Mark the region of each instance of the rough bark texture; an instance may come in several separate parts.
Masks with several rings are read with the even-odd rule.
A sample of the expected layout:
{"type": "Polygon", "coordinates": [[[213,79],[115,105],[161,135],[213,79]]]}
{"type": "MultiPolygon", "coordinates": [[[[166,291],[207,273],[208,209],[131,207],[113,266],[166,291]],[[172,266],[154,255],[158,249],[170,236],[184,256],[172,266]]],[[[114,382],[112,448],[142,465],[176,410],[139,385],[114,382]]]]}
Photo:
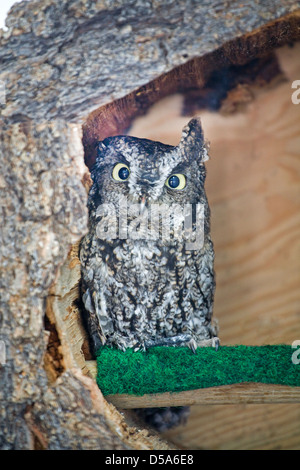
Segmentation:
{"type": "Polygon", "coordinates": [[[86,191],[82,182],[85,172],[81,125],[92,111],[126,95],[195,58],[212,52],[243,34],[249,34],[275,20],[288,16],[281,31],[274,39],[274,44],[293,39],[298,16],[288,17],[300,7],[299,1],[236,1],[229,3],[188,1],[140,1],[35,0],[15,5],[7,21],[8,30],[0,33],[0,78],[5,84],[6,97],[0,120],[1,266],[0,296],[1,302],[1,341],[5,343],[6,361],[0,367],[0,448],[5,449],[80,449],[169,448],[157,436],[130,428],[116,410],[104,400],[94,381],[83,374],[80,368],[68,368],[55,380],[50,380],[45,371],[44,358],[49,336],[44,324],[47,297],[72,244],[77,242],[85,233],[87,224],[86,191]]]}
{"type": "MultiPolygon", "coordinates": [[[[297,10],[300,3],[292,0],[276,1],[234,1],[229,3],[216,1],[200,2],[196,0],[182,1],[91,0],[36,0],[17,4],[13,8],[13,12],[7,20],[8,31],[2,34],[0,57],[2,67],[0,79],[6,81],[7,101],[3,115],[11,117],[20,114],[37,120],[62,118],[75,120],[84,119],[92,110],[122,97],[162,75],[196,57],[201,57],[215,50],[229,41],[258,29],[297,10]]],[[[274,45],[288,36],[290,26],[279,30],[268,40],[274,45]]],[[[242,54],[248,51],[239,51],[238,56],[242,61],[242,54]]],[[[257,40],[256,47],[261,45],[257,40]]]]}
{"type": "Polygon", "coordinates": [[[30,122],[5,125],[1,128],[1,246],[2,250],[1,283],[1,340],[5,343],[6,361],[0,368],[1,411],[0,440],[2,449],[30,449],[35,448],[58,449],[83,449],[162,448],[168,447],[158,437],[148,437],[147,431],[134,433],[123,421],[120,415],[108,405],[94,381],[83,375],[80,368],[68,370],[53,383],[47,376],[43,366],[49,332],[44,330],[44,319],[47,296],[54,281],[59,266],[66,257],[70,246],[84,233],[87,221],[86,200],[86,191],[81,181],[85,170],[80,126],[59,121],[40,124],[30,122]]]}

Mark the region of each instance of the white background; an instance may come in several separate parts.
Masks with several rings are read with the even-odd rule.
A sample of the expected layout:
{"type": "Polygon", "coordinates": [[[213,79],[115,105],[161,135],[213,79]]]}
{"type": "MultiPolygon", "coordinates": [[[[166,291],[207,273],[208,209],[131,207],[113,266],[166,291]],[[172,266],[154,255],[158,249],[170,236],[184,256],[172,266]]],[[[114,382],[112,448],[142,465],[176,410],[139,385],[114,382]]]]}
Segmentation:
{"type": "Polygon", "coordinates": [[[13,4],[17,3],[22,0],[0,0],[0,28],[4,28],[5,26],[5,19],[9,10],[13,4]]]}

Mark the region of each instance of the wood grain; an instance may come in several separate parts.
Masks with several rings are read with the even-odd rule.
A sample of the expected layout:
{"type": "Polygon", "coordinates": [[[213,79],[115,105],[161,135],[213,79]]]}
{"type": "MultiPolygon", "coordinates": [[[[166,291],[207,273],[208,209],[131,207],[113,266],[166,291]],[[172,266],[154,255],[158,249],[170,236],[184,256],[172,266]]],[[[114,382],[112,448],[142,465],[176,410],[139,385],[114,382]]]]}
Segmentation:
{"type": "Polygon", "coordinates": [[[176,393],[171,393],[149,394],[140,396],[124,394],[106,395],[106,400],[118,407],[124,409],[143,408],[177,406],[196,405],[221,405],[244,404],[286,403],[300,403],[300,387],[291,387],[278,385],[257,383],[243,383],[239,384],[229,385],[224,386],[193,390],[176,393]]]}
{"type": "MultiPolygon", "coordinates": [[[[81,273],[80,262],[78,256],[78,244],[75,244],[70,251],[66,260],[62,265],[56,282],[52,289],[51,294],[47,298],[47,315],[51,323],[55,324],[60,338],[60,347],[63,357],[63,368],[68,369],[79,367],[85,374],[90,375],[89,371],[86,365],[84,350],[87,343],[87,333],[84,328],[80,312],[76,303],[80,295],[79,290],[79,285],[81,273]]],[[[48,366],[45,366],[46,371],[48,366]]]]}
{"type": "Polygon", "coordinates": [[[175,444],[184,448],[193,449],[236,450],[253,450],[290,449],[299,450],[300,410],[299,404],[242,404],[238,405],[225,405],[221,406],[207,405],[192,406],[191,415],[186,426],[171,430],[164,435],[175,444]]]}

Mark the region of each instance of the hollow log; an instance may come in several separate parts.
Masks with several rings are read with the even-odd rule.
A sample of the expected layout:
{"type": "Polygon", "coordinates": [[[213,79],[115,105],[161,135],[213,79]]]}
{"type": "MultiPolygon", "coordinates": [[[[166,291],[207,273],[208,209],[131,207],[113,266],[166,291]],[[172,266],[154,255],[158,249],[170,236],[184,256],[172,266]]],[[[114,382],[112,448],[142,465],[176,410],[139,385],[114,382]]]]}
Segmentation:
{"type": "Polygon", "coordinates": [[[7,29],[0,32],[0,77],[1,83],[0,152],[1,233],[0,336],[0,448],[9,449],[173,449],[173,445],[151,430],[132,426],[118,410],[104,399],[86,364],[89,357],[88,344],[77,301],[80,270],[76,247],[87,229],[87,190],[89,186],[89,168],[94,160],[94,147],[97,139],[126,131],[135,117],[144,114],[149,106],[165,96],[178,91],[203,88],[213,72],[225,66],[246,64],[253,59],[263,57],[277,47],[299,41],[300,1],[233,1],[229,4],[217,2],[154,1],[140,2],[69,0],[36,0],[15,4],[6,20],[7,29]]]}

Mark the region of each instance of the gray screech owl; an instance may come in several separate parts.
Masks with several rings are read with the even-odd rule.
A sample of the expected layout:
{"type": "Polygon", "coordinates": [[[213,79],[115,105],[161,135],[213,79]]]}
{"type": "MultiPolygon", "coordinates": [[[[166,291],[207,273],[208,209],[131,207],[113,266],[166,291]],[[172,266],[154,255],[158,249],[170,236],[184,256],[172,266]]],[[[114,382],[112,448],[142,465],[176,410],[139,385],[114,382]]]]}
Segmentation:
{"type": "Polygon", "coordinates": [[[212,321],[213,300],[215,287],[213,263],[214,253],[210,233],[210,213],[204,186],[206,172],[204,163],[208,158],[199,119],[192,119],[184,129],[179,146],[171,146],[149,140],[126,136],[109,137],[98,143],[97,158],[91,173],[93,183],[88,198],[89,218],[89,229],[80,246],[80,258],[82,266],[82,297],[87,315],[87,323],[94,350],[105,344],[124,350],[128,348],[143,349],[158,345],[175,346],[189,346],[193,351],[199,346],[218,346],[217,330],[212,321]],[[200,234],[201,244],[192,242],[200,234]]]}

